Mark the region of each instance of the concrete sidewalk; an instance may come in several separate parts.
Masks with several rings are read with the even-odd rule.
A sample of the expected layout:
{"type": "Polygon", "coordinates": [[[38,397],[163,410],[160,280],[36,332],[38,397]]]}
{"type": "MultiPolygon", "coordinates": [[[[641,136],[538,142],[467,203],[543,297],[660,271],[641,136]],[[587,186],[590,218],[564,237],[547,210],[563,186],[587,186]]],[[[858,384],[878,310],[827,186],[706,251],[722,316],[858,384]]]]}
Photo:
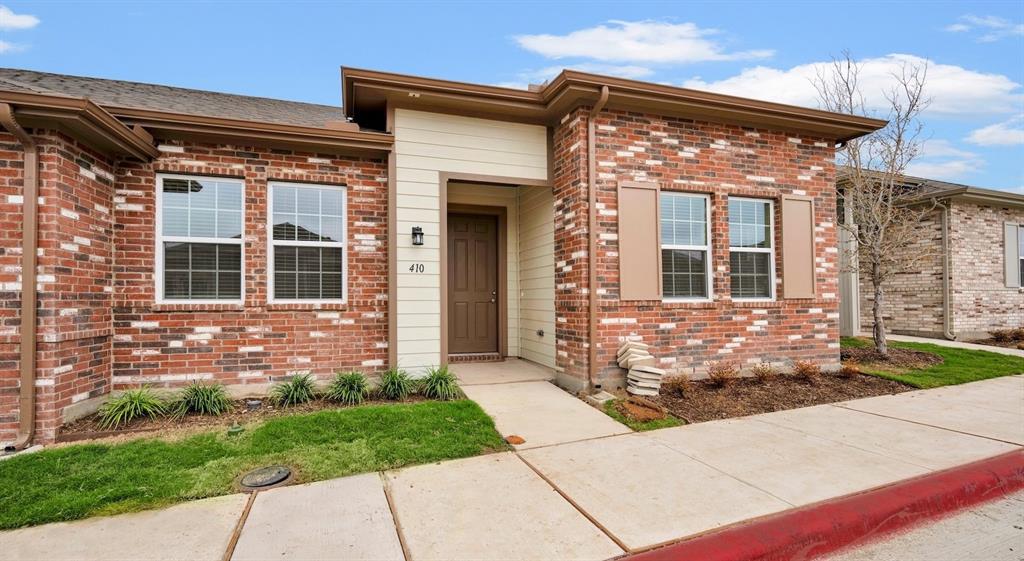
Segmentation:
{"type": "Polygon", "coordinates": [[[886,339],[895,341],[932,344],[940,346],[963,349],[984,351],[1011,356],[1015,356],[1024,358],[1024,350],[990,345],[986,345],[956,341],[951,341],[946,339],[930,338],[912,336],[889,334],[886,339]]]}
{"type": "Polygon", "coordinates": [[[409,559],[604,559],[692,536],[745,520],[876,487],[1020,449],[1024,442],[1024,376],[1013,376],[964,385],[638,433],[606,435],[587,439],[268,491],[257,494],[246,517],[244,496],[221,497],[160,510],[0,533],[0,550],[18,559],[221,559],[231,548],[235,528],[240,529],[232,559],[409,559]]]}

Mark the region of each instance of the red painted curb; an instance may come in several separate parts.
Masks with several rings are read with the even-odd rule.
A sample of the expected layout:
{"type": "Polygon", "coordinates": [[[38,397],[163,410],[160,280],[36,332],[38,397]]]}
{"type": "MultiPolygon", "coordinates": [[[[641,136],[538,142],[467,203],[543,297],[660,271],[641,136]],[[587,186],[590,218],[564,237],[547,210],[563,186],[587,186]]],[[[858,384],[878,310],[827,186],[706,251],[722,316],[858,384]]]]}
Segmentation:
{"type": "Polygon", "coordinates": [[[877,538],[885,534],[1024,489],[1024,450],[1017,450],[1000,456],[907,480],[869,491],[829,500],[743,523],[690,539],[626,557],[630,561],[801,561],[833,552],[843,547],[877,538]]]}

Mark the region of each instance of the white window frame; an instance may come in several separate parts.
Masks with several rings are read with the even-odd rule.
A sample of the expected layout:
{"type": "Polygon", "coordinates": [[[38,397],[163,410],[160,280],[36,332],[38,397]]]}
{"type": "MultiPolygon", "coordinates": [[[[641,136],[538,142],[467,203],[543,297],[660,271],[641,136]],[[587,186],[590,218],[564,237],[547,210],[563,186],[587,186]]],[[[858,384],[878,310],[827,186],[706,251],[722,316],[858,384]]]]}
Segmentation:
{"type": "Polygon", "coordinates": [[[268,181],[267,201],[267,302],[271,304],[307,304],[311,305],[330,304],[346,304],[348,293],[348,233],[347,229],[349,214],[349,208],[347,198],[348,186],[341,185],[310,183],[302,183],[279,181],[268,181]],[[342,226],[341,235],[342,241],[336,242],[286,240],[274,240],[273,235],[273,191],[275,187],[285,187],[323,190],[328,189],[335,189],[340,191],[342,196],[342,226]],[[275,277],[274,260],[274,250],[275,246],[304,247],[337,247],[342,248],[342,297],[338,299],[280,299],[274,297],[274,281],[275,277]]]}
{"type": "Polygon", "coordinates": [[[154,272],[156,304],[193,304],[240,305],[244,304],[246,293],[246,262],[245,239],[246,221],[245,204],[246,188],[244,180],[238,178],[206,176],[186,174],[171,174],[157,173],[156,178],[155,201],[156,216],[155,221],[155,272],[154,272]],[[238,239],[230,238],[179,236],[163,236],[163,185],[165,179],[171,179],[225,182],[238,183],[241,189],[241,235],[238,239]],[[191,299],[165,298],[164,271],[164,242],[201,243],[240,246],[240,297],[236,299],[191,299]]]}
{"type": "Polygon", "coordinates": [[[730,269],[729,277],[730,287],[729,294],[733,301],[743,302],[747,301],[754,302],[761,301],[768,302],[776,300],[776,294],[775,223],[774,199],[750,197],[728,197],[726,204],[726,209],[728,213],[728,202],[733,200],[740,201],[749,201],[759,203],[769,203],[769,240],[771,244],[769,248],[739,248],[731,246],[731,223],[727,217],[726,223],[729,242],[730,264],[732,252],[769,253],[769,270],[770,274],[769,283],[770,295],[765,297],[731,297],[731,285],[732,273],[730,269]]]}
{"type": "Polygon", "coordinates": [[[1024,288],[1024,223],[1018,225],[1017,229],[1018,235],[1018,266],[1020,278],[1020,286],[1024,288]]]}
{"type": "Polygon", "coordinates": [[[658,279],[663,294],[662,302],[709,302],[713,300],[714,284],[712,273],[711,212],[711,197],[707,194],[678,191],[662,190],[659,194],[658,222],[659,228],[659,259],[661,263],[660,272],[663,277],[658,279]],[[660,210],[662,199],[667,196],[681,196],[705,199],[705,245],[690,245],[668,244],[662,243],[661,219],[660,210]],[[699,251],[704,251],[706,255],[705,262],[705,270],[707,295],[702,297],[668,296],[664,295],[664,265],[661,254],[664,249],[699,251]]]}

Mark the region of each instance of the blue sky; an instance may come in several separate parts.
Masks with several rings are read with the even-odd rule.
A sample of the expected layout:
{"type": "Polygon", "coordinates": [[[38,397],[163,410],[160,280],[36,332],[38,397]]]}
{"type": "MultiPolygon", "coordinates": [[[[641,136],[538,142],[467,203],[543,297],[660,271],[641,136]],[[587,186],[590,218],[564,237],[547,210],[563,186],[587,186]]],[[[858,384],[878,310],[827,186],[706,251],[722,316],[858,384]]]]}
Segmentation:
{"type": "Polygon", "coordinates": [[[0,66],[128,80],[332,104],[340,104],[339,67],[345,65],[492,84],[520,86],[547,78],[563,66],[809,106],[817,104],[809,78],[817,65],[848,49],[863,65],[867,96],[876,98],[887,81],[886,74],[902,62],[928,62],[931,106],[924,118],[929,140],[912,173],[975,185],[1024,193],[1024,2],[917,2],[895,3],[806,2],[508,3],[465,2],[429,3],[224,2],[5,2],[0,9],[0,66]]]}

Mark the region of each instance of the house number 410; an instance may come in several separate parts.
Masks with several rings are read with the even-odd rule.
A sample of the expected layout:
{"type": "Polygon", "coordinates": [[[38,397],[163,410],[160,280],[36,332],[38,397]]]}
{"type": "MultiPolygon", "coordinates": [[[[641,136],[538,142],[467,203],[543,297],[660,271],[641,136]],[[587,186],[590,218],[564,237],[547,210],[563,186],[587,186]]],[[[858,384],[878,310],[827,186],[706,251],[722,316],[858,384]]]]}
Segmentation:
{"type": "Polygon", "coordinates": [[[420,263],[415,263],[411,265],[410,264],[409,270],[410,272],[417,273],[422,273],[426,270],[424,264],[420,263]]]}

